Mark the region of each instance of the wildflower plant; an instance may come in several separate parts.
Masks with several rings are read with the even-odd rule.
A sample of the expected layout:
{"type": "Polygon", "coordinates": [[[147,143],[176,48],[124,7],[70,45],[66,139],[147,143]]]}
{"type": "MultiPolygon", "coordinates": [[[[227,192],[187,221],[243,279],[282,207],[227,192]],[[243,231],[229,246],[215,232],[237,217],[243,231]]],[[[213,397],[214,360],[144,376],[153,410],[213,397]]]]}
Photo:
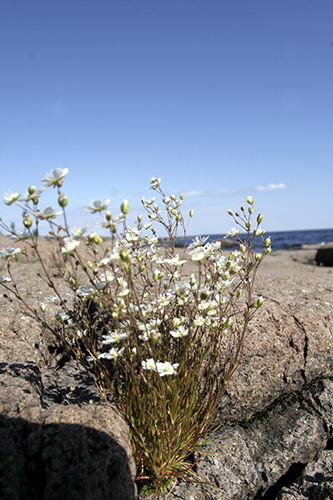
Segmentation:
{"type": "Polygon", "coordinates": [[[230,230],[228,235],[236,240],[239,250],[224,253],[220,242],[209,242],[207,238],[196,237],[188,247],[180,250],[175,245],[179,228],[186,234],[186,224],[181,209],[184,196],[165,195],[159,178],[152,178],[150,186],[156,196],[141,200],[145,217],[138,215],[134,227],[127,224],[129,205],[125,199],[117,216],[108,211],[109,200],[92,201],[87,209],[101,219],[99,223],[108,236],[78,228],[71,230],[68,224],[66,210],[69,198],[61,191],[67,169],[57,169],[46,176],[40,189],[30,186],[24,195],[9,192],[4,195],[5,205],[16,204],[23,210],[22,231],[17,231],[0,219],[0,226],[14,239],[36,252],[42,270],[40,276],[53,292],[53,296],[44,299],[38,310],[21,295],[11,267],[20,254],[20,249],[8,248],[0,250],[7,271],[0,279],[0,285],[26,308],[27,313],[55,335],[65,349],[72,354],[89,373],[104,398],[115,403],[129,425],[133,450],[137,465],[138,479],[151,479],[158,490],[168,478],[191,477],[194,451],[200,451],[200,444],[212,427],[226,385],[237,368],[250,320],[263,303],[262,297],[255,297],[253,291],[254,279],[258,268],[265,256],[271,251],[270,240],[261,228],[262,214],[254,218],[253,197],[247,197],[247,208],[241,207],[239,212],[228,211],[237,227],[230,230]],[[55,241],[62,264],[60,278],[52,277],[48,265],[39,250],[39,225],[42,219],[49,225],[49,234],[55,241]],[[59,211],[51,207],[40,208],[41,193],[48,188],[55,188],[59,211]],[[163,226],[170,244],[161,246],[157,234],[157,225],[163,226]],[[263,240],[263,249],[260,254],[253,251],[253,240],[258,237],[263,240]],[[62,292],[64,283],[68,291],[62,292]]]}

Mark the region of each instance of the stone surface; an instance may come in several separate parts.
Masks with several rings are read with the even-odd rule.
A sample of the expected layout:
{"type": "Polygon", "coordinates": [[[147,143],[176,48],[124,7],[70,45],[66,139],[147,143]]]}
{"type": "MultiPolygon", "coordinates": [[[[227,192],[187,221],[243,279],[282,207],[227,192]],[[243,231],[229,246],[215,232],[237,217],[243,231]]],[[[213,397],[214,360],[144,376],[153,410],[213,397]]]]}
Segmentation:
{"type": "Polygon", "coordinates": [[[332,267],[333,265],[333,245],[331,244],[326,244],[317,250],[315,258],[317,265],[329,266],[332,267]]]}
{"type": "MultiPolygon", "coordinates": [[[[113,499],[126,500],[135,499],[135,486],[133,482],[135,470],[126,423],[111,405],[102,402],[90,379],[74,361],[69,361],[60,369],[49,368],[54,348],[48,336],[44,336],[37,325],[13,303],[0,296],[2,315],[0,332],[0,500],[108,500],[113,499]]],[[[31,275],[31,270],[22,267],[21,272],[26,281],[26,291],[30,293],[33,304],[37,306],[41,299],[40,288],[31,275]]]]}
{"type": "MultiPolygon", "coordinates": [[[[189,500],[281,500],[313,498],[330,498],[332,486],[330,469],[332,461],[333,406],[333,276],[331,269],[315,265],[315,247],[302,250],[273,253],[259,273],[256,291],[265,298],[265,305],[251,325],[237,374],[231,381],[222,400],[218,418],[221,426],[206,445],[206,454],[196,467],[197,473],[214,487],[182,483],[175,484],[167,498],[189,500]]],[[[0,498],[5,500],[80,499],[89,500],[130,499],[136,497],[133,482],[135,471],[129,442],[127,426],[112,406],[103,402],[89,379],[73,361],[68,361],[59,369],[49,368],[55,353],[52,339],[44,336],[35,323],[15,305],[1,296],[0,353],[0,498]]],[[[20,274],[23,291],[36,308],[46,295],[52,295],[45,284],[36,281],[37,262],[33,262],[31,268],[19,264],[14,272],[20,274]]]]}

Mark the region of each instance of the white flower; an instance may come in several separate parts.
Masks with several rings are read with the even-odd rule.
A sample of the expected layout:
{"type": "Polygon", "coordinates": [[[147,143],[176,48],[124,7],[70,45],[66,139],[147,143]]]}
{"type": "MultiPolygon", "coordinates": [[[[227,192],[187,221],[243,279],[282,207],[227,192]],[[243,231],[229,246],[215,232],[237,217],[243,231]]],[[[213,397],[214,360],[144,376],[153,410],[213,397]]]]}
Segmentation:
{"type": "Polygon", "coordinates": [[[173,331],[170,331],[170,335],[175,338],[181,338],[187,336],[189,333],[188,329],[187,329],[182,325],[180,325],[177,330],[173,331]]]}
{"type": "Polygon", "coordinates": [[[51,297],[45,297],[45,299],[46,301],[51,303],[60,304],[62,302],[60,298],[61,297],[55,296],[51,297]]]}
{"type": "Polygon", "coordinates": [[[102,344],[105,345],[119,342],[128,338],[128,334],[127,333],[123,333],[116,330],[116,331],[110,333],[109,335],[103,336],[102,344]]]}
{"type": "Polygon", "coordinates": [[[116,361],[120,355],[124,352],[124,348],[119,349],[112,347],[109,352],[105,352],[98,355],[98,358],[101,359],[106,359],[116,361]]]}
{"type": "Polygon", "coordinates": [[[30,238],[30,234],[29,231],[25,230],[21,231],[19,231],[9,237],[10,240],[15,242],[18,241],[22,241],[22,240],[30,238]]]}
{"type": "Polygon", "coordinates": [[[87,230],[88,228],[86,226],[81,228],[80,227],[74,226],[74,229],[72,231],[74,237],[78,238],[82,237],[87,230]]]}
{"type": "Polygon", "coordinates": [[[151,188],[155,189],[159,187],[161,180],[161,178],[156,178],[152,177],[150,180],[151,186],[151,188]]]}
{"type": "Polygon", "coordinates": [[[56,212],[54,208],[50,206],[48,206],[39,212],[36,212],[35,215],[36,217],[44,220],[48,220],[54,218],[56,218],[58,214],[59,215],[62,214],[62,211],[60,211],[56,212]]]}
{"type": "Polygon", "coordinates": [[[96,293],[96,289],[92,287],[89,287],[79,286],[75,292],[76,295],[82,298],[87,298],[96,293]]]}
{"type": "Polygon", "coordinates": [[[211,320],[210,318],[206,318],[202,316],[197,316],[194,320],[194,325],[197,326],[209,326],[211,324],[211,320]]]}
{"type": "Polygon", "coordinates": [[[96,200],[91,200],[90,205],[89,207],[84,207],[92,213],[100,212],[107,209],[108,206],[110,202],[110,199],[108,199],[104,201],[100,199],[96,200]]]}
{"type": "Polygon", "coordinates": [[[229,230],[225,236],[225,238],[231,236],[229,237],[234,237],[238,235],[240,232],[240,230],[235,228],[233,228],[229,229],[229,230]]]}
{"type": "Polygon", "coordinates": [[[181,265],[187,262],[186,260],[180,260],[180,258],[179,254],[175,254],[177,255],[170,259],[165,259],[164,262],[170,265],[172,265],[176,267],[181,265]]]}
{"type": "Polygon", "coordinates": [[[16,259],[18,254],[22,251],[21,250],[20,248],[6,247],[8,248],[2,248],[4,249],[0,250],[0,258],[3,258],[7,260],[7,259],[12,258],[16,259]]]}
{"type": "Polygon", "coordinates": [[[7,276],[4,276],[0,275],[0,284],[10,282],[11,280],[11,278],[7,276]]]}
{"type": "Polygon", "coordinates": [[[167,361],[168,362],[157,362],[156,365],[156,370],[161,377],[168,375],[172,375],[176,373],[176,369],[177,369],[179,365],[178,363],[172,364],[171,363],[167,361]]]}
{"type": "Polygon", "coordinates": [[[209,238],[209,236],[204,237],[200,237],[196,236],[188,246],[187,248],[190,249],[196,248],[204,245],[209,238]]]}
{"type": "Polygon", "coordinates": [[[205,251],[201,248],[200,247],[198,248],[193,249],[195,250],[190,251],[191,259],[192,261],[199,262],[203,261],[206,257],[206,255],[205,251]]]}
{"type": "Polygon", "coordinates": [[[153,358],[151,358],[142,361],[142,365],[143,369],[148,370],[158,371],[157,370],[156,365],[156,363],[153,358]]]}
{"type": "Polygon", "coordinates": [[[17,201],[20,195],[20,193],[13,193],[9,190],[3,195],[4,201],[4,202],[6,205],[10,205],[16,201],[17,201]]]}
{"type": "Polygon", "coordinates": [[[28,202],[32,200],[37,200],[45,190],[46,188],[47,187],[43,187],[37,190],[35,188],[34,190],[30,192],[29,190],[24,193],[22,201],[28,202]]]}
{"type": "Polygon", "coordinates": [[[51,186],[55,187],[59,185],[59,184],[69,171],[68,167],[64,169],[60,168],[57,168],[48,173],[47,175],[42,181],[47,187],[51,187],[51,186]]]}
{"type": "Polygon", "coordinates": [[[65,237],[64,240],[64,245],[61,249],[61,253],[67,255],[71,254],[77,249],[80,244],[80,242],[74,237],[65,237]]]}

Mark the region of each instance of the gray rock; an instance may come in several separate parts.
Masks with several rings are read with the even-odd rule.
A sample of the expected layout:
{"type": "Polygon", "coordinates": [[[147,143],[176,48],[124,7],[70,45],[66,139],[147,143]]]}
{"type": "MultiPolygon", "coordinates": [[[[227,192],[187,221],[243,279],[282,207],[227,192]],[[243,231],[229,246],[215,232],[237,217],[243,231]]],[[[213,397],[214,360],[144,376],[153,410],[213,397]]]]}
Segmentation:
{"type": "Polygon", "coordinates": [[[315,260],[318,266],[320,265],[333,267],[333,245],[331,244],[326,244],[317,250],[315,257],[315,260]]]}
{"type": "MultiPolygon", "coordinates": [[[[102,401],[91,381],[74,361],[68,362],[61,369],[55,370],[47,367],[51,360],[49,338],[42,334],[41,330],[13,304],[0,297],[3,314],[0,330],[0,500],[108,500],[113,499],[126,500],[135,499],[135,468],[126,424],[114,407],[102,401]]],[[[38,298],[33,281],[30,289],[38,298]]]]}

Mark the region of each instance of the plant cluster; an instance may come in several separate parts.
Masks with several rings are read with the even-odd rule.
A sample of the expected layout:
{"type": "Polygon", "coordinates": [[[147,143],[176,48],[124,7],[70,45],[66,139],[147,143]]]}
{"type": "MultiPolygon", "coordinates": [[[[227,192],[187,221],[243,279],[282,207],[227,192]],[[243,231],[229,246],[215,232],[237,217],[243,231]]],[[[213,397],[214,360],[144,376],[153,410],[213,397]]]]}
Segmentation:
{"type": "Polygon", "coordinates": [[[165,195],[158,178],[151,179],[150,187],[155,193],[154,197],[141,200],[145,216],[139,215],[133,228],[127,223],[128,203],[125,199],[117,216],[108,211],[109,200],[94,200],[86,209],[101,217],[101,226],[108,236],[78,228],[69,229],[66,211],[68,199],[61,189],[68,169],[55,169],[46,176],[40,189],[30,186],[25,194],[7,192],[4,196],[5,205],[17,204],[23,211],[23,231],[18,231],[0,219],[0,225],[12,239],[22,242],[35,252],[41,266],[40,276],[53,292],[53,296],[44,299],[39,308],[33,307],[20,292],[11,267],[22,249],[9,247],[0,251],[0,258],[5,261],[7,272],[0,277],[1,286],[24,305],[28,314],[55,335],[68,352],[72,353],[91,376],[104,398],[115,403],[128,422],[139,479],[152,479],[158,490],[166,479],[191,475],[194,453],[212,427],[223,391],[238,365],[249,322],[263,302],[262,297],[254,297],[253,288],[255,275],[262,260],[271,250],[270,238],[264,238],[261,213],[255,218],[252,197],[247,197],[245,206],[235,213],[228,211],[237,226],[226,235],[235,239],[240,248],[236,251],[224,252],[220,242],[209,242],[208,238],[196,237],[186,249],[177,249],[175,244],[179,228],[186,234],[186,226],[181,209],[184,196],[165,195]],[[49,234],[56,243],[60,279],[52,277],[48,263],[39,251],[39,226],[42,219],[49,224],[49,234]],[[40,208],[41,193],[48,188],[55,188],[59,211],[51,207],[40,208]],[[155,229],[158,224],[165,228],[169,245],[161,245],[155,229]],[[252,250],[255,237],[263,238],[263,250],[259,254],[252,250]],[[59,281],[67,287],[67,294],[60,291],[59,281]],[[192,263],[193,272],[188,271],[188,263],[192,263]]]}

